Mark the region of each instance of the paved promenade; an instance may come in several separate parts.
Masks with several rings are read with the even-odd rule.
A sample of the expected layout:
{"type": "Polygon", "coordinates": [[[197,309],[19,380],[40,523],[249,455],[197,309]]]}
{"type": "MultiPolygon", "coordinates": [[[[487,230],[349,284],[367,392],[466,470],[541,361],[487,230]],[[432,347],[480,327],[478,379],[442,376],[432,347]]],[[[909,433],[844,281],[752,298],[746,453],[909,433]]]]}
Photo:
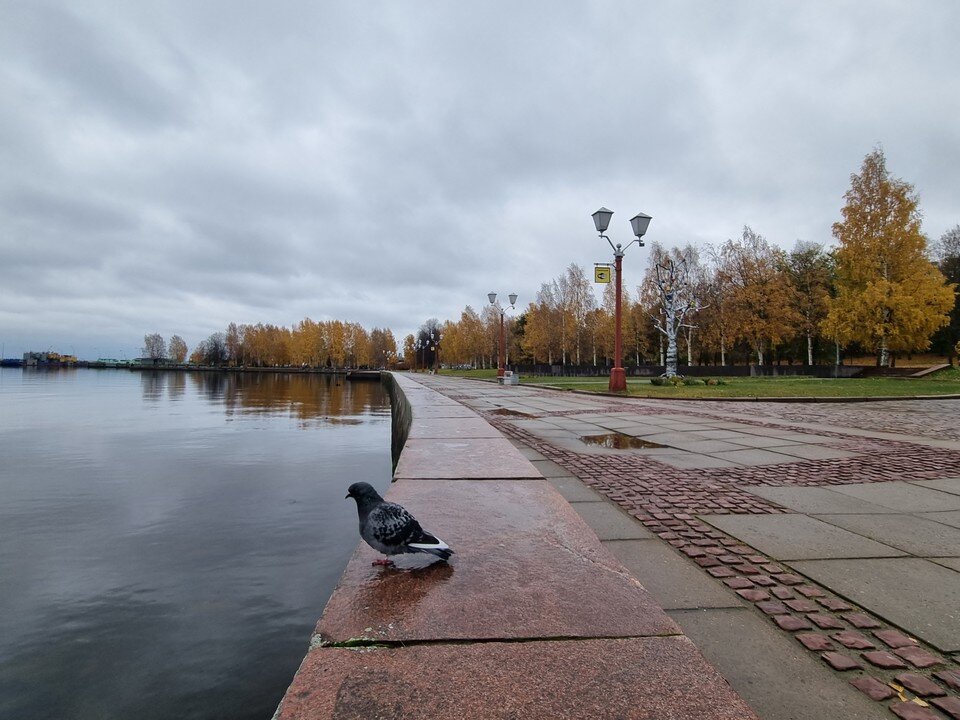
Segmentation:
{"type": "Polygon", "coordinates": [[[960,719],[960,400],[808,404],[647,400],[604,397],[420,375],[417,381],[475,410],[516,444],[719,671],[764,720],[810,718],[960,719]]]}
{"type": "Polygon", "coordinates": [[[416,555],[397,557],[395,567],[371,566],[378,553],[360,543],[320,619],[309,650],[275,715],[276,720],[508,720],[631,720],[755,720],[756,716],[651,595],[523,453],[472,409],[420,384],[422,377],[396,376],[395,423],[409,431],[386,498],[408,507],[425,526],[440,533],[456,552],[449,564],[416,555]]]}

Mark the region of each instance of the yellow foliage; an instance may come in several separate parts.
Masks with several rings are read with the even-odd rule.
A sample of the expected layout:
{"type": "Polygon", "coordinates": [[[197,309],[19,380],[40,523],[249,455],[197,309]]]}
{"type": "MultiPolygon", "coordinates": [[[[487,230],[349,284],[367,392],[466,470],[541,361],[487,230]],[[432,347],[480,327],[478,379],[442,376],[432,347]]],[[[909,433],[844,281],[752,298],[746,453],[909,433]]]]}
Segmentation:
{"type": "Polygon", "coordinates": [[[834,224],[833,232],[840,244],[836,253],[837,265],[836,297],[829,302],[829,312],[822,325],[824,333],[841,344],[859,342],[876,349],[884,356],[891,351],[920,351],[929,347],[931,334],[949,322],[947,313],[954,307],[954,288],[927,258],[925,237],[921,231],[918,200],[910,184],[890,177],[882,150],[876,149],[865,158],[860,174],[851,177],[851,187],[845,195],[846,203],[842,211],[843,220],[834,224]]]}

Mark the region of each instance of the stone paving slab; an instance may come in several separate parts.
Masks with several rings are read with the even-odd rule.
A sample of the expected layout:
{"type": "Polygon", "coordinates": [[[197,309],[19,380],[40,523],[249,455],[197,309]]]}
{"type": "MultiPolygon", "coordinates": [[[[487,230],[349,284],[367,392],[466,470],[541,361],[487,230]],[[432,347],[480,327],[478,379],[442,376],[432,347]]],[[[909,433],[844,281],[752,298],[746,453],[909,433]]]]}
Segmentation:
{"type": "Polygon", "coordinates": [[[636,422],[626,425],[619,423],[608,423],[598,422],[597,425],[607,430],[611,430],[635,437],[645,437],[649,435],[655,435],[663,432],[663,428],[639,422],[636,422]]]}
{"type": "Polygon", "coordinates": [[[665,439],[663,435],[649,436],[644,436],[644,440],[655,442],[696,454],[716,454],[733,451],[741,451],[743,447],[726,441],[701,438],[691,438],[685,434],[665,439]]]}
{"type": "Polygon", "coordinates": [[[325,641],[342,642],[354,638],[397,642],[455,640],[672,635],[680,631],[645,590],[602,545],[565,500],[545,481],[405,481],[392,485],[386,497],[411,509],[423,526],[440,535],[456,552],[450,564],[438,563],[414,571],[370,566],[380,555],[363,543],[357,548],[319,622],[317,632],[325,641]]]}
{"type": "Polygon", "coordinates": [[[453,439],[476,438],[501,438],[502,434],[479,416],[475,415],[471,417],[447,418],[418,418],[412,424],[409,432],[408,439],[453,439]]]}
{"type": "Polygon", "coordinates": [[[960,572],[960,557],[955,557],[951,558],[938,558],[932,559],[933,562],[960,572]]]}
{"type": "Polygon", "coordinates": [[[620,419],[600,420],[590,420],[603,427],[612,430],[622,431],[627,428],[632,428],[637,427],[642,431],[651,432],[662,432],[662,428],[651,424],[643,423],[641,418],[624,418],[620,419]]]}
{"type": "Polygon", "coordinates": [[[549,460],[543,459],[541,455],[541,459],[535,459],[531,461],[544,478],[550,479],[557,478],[571,477],[569,471],[557,464],[549,460]]]}
{"type": "Polygon", "coordinates": [[[610,540],[648,539],[655,537],[639,523],[616,505],[602,498],[599,502],[571,502],[572,507],[595,533],[601,541],[610,540]]]}
{"type": "Polygon", "coordinates": [[[788,455],[772,452],[768,450],[757,448],[748,448],[722,452],[710,453],[714,457],[736,463],[740,465],[753,466],[788,463],[795,462],[796,458],[788,455]]]}
{"type": "Polygon", "coordinates": [[[548,482],[570,503],[579,502],[589,502],[606,500],[606,498],[588,486],[578,479],[573,477],[564,477],[562,478],[548,478],[548,482]]]}
{"type": "Polygon", "coordinates": [[[943,557],[960,556],[960,529],[911,515],[901,514],[881,514],[877,515],[861,514],[832,514],[819,516],[824,521],[920,557],[943,557]]]}
{"type": "Polygon", "coordinates": [[[489,477],[529,479],[542,477],[536,469],[506,438],[439,439],[412,438],[408,440],[399,459],[394,475],[395,479],[414,479],[485,478],[489,477]]]}
{"type": "Polygon", "coordinates": [[[775,514],[771,515],[705,515],[700,517],[706,522],[770,556],[782,560],[843,558],[894,557],[906,555],[902,551],[802,514],[775,514]]]}
{"type": "Polygon", "coordinates": [[[835,448],[812,444],[793,444],[789,445],[783,445],[769,446],[768,449],[773,452],[799,458],[810,460],[819,460],[849,458],[854,457],[859,454],[857,453],[835,448]]]}
{"type": "Polygon", "coordinates": [[[917,516],[956,528],[960,528],[960,511],[949,511],[945,512],[918,513],[917,516]]]}
{"type": "Polygon", "coordinates": [[[684,453],[682,454],[658,454],[653,458],[658,462],[666,464],[679,469],[722,468],[731,468],[738,467],[738,463],[707,455],[702,455],[695,453],[684,453]]]}
{"type": "Polygon", "coordinates": [[[917,558],[800,561],[788,563],[796,570],[865,608],[943,651],[960,652],[960,573],[924,559],[917,558]]]}
{"type": "Polygon", "coordinates": [[[469,418],[476,417],[476,412],[462,405],[418,405],[412,414],[417,421],[430,419],[447,418],[469,418]]]}
{"type": "Polygon", "coordinates": [[[517,448],[521,455],[529,460],[542,460],[543,456],[535,450],[525,445],[519,444],[517,442],[511,441],[512,444],[517,448]]]}
{"type": "MultiPolygon", "coordinates": [[[[732,437],[726,438],[728,442],[738,445],[755,448],[788,447],[805,447],[803,444],[789,441],[783,438],[763,435],[756,435],[743,432],[735,432],[732,437]]],[[[715,432],[730,433],[733,431],[725,430],[715,432]]]]}
{"type": "MultiPolygon", "coordinates": [[[[700,431],[696,434],[708,439],[715,439],[736,441],[744,438],[744,433],[736,430],[728,429],[709,429],[700,431]]],[[[758,442],[762,442],[765,440],[758,436],[749,436],[758,442]]],[[[777,443],[782,441],[775,439],[770,439],[768,442],[777,443]]]]}
{"type": "Polygon", "coordinates": [[[802,513],[817,514],[848,513],[862,512],[869,513],[897,513],[894,509],[870,503],[855,497],[836,492],[832,489],[821,487],[796,487],[786,486],[778,487],[758,486],[745,488],[746,491],[776,503],[782,506],[802,513]]]}
{"type": "Polygon", "coordinates": [[[682,610],[669,613],[680,625],[708,660],[721,672],[764,720],[874,720],[889,717],[880,707],[849,687],[845,678],[838,677],[815,656],[811,657],[794,638],[783,635],[775,626],[748,608],[740,609],[682,610]]]}
{"type": "Polygon", "coordinates": [[[552,720],[559,717],[569,720],[756,720],[756,716],[684,636],[563,642],[489,643],[466,645],[439,645],[371,649],[317,648],[308,653],[274,720],[374,720],[378,718],[413,720],[552,720]]]}
{"type": "Polygon", "coordinates": [[[914,483],[893,481],[880,483],[851,484],[834,487],[835,491],[860,498],[867,501],[895,509],[901,512],[927,512],[951,510],[960,510],[960,496],[922,487],[914,483]]]}
{"type": "MultiPolygon", "coordinates": [[[[698,567],[678,554],[669,547],[657,540],[611,540],[603,543],[644,586],[667,612],[678,609],[743,607],[743,602],[738,597],[708,576],[698,567]]],[[[576,504],[574,509],[579,509],[580,504],[576,504]]]]}
{"type": "Polygon", "coordinates": [[[927,488],[949,493],[953,494],[960,495],[960,478],[940,478],[942,479],[919,481],[912,481],[911,484],[919,485],[927,488]]]}

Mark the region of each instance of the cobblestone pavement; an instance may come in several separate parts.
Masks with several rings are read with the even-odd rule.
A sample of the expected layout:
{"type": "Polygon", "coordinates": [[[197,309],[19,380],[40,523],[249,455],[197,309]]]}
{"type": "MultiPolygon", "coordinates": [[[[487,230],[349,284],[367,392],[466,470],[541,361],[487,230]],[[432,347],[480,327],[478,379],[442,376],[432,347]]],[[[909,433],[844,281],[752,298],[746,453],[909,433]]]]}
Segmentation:
{"type": "MultiPolygon", "coordinates": [[[[751,415],[758,418],[766,417],[802,423],[820,423],[872,431],[893,433],[942,440],[960,441],[960,424],[957,417],[960,400],[930,400],[916,401],[892,400],[866,403],[759,403],[751,408],[751,415]]],[[[716,402],[714,412],[741,413],[743,403],[716,402]]]]}
{"type": "MultiPolygon", "coordinates": [[[[958,400],[820,404],[649,401],[583,395],[444,378],[427,378],[422,382],[476,409],[507,436],[522,441],[625,509],[643,525],[753,606],[859,690],[901,719],[960,718],[960,532],[960,441],[958,400]],[[621,450],[586,445],[580,438],[617,434],[644,441],[649,447],[621,450]],[[793,495],[800,504],[834,503],[844,515],[805,515],[790,507],[793,495]],[[855,521],[869,519],[871,527],[886,518],[881,535],[857,529],[855,521]],[[853,589],[831,592],[851,577],[853,589]],[[830,581],[828,572],[840,569],[844,577],[830,581]],[[766,552],[743,541],[746,536],[755,545],[769,544],[766,552]],[[750,521],[748,516],[766,516],[770,521],[750,521]],[[837,525],[855,523],[853,532],[837,525]],[[879,580],[869,575],[879,567],[879,580]]],[[[814,512],[838,512],[829,507],[814,512]]]]}

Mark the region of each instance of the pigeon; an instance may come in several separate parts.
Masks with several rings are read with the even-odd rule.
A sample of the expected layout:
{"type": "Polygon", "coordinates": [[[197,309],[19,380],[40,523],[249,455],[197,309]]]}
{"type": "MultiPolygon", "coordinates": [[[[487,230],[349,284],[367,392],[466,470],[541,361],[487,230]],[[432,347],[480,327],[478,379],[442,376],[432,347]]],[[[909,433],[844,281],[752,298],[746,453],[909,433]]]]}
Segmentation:
{"type": "MultiPolygon", "coordinates": [[[[364,541],[376,550],[389,556],[407,553],[428,553],[433,555],[447,562],[454,551],[444,542],[430,533],[423,530],[418,521],[402,506],[385,501],[369,483],[358,482],[350,485],[346,498],[353,498],[357,504],[360,534],[364,541]]],[[[390,559],[379,559],[372,564],[377,565],[394,565],[390,559]]]]}

